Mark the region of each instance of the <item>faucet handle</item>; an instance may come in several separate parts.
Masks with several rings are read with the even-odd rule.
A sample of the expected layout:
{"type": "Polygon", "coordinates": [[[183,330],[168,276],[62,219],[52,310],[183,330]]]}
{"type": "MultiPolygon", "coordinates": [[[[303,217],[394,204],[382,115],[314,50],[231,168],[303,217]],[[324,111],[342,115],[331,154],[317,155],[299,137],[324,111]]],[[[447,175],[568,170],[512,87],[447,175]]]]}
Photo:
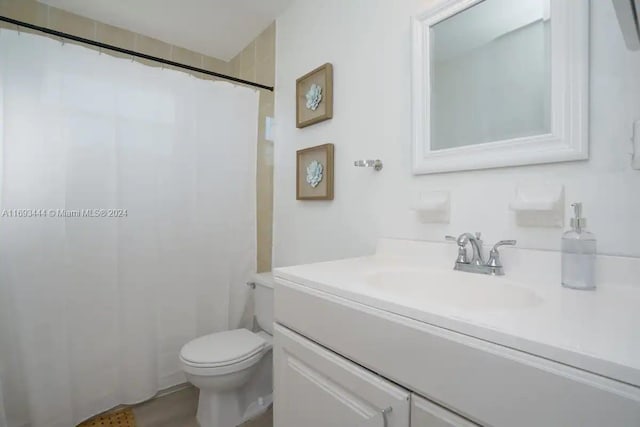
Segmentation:
{"type": "Polygon", "coordinates": [[[451,241],[455,241],[458,246],[458,254],[456,259],[456,263],[467,264],[469,263],[467,255],[466,246],[460,244],[460,243],[459,239],[455,237],[450,235],[446,235],[444,240],[451,241]]]}
{"type": "Polygon", "coordinates": [[[517,242],[516,240],[501,240],[494,245],[491,251],[492,252],[496,251],[497,253],[498,248],[502,246],[515,246],[517,242]]]}
{"type": "Polygon", "coordinates": [[[487,263],[488,267],[502,268],[502,266],[499,253],[498,248],[502,246],[513,246],[516,244],[516,240],[503,240],[496,243],[491,250],[490,253],[489,259],[487,263]]]}

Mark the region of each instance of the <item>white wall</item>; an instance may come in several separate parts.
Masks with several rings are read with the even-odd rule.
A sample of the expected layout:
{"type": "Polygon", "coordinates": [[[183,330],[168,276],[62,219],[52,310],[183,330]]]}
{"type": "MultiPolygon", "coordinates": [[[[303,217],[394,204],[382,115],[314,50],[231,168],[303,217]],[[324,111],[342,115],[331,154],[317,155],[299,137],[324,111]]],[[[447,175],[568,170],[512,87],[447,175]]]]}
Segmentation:
{"type": "Polygon", "coordinates": [[[537,182],[561,183],[566,186],[567,201],[583,201],[591,230],[597,234],[600,253],[640,256],[640,171],[630,170],[630,141],[632,121],[640,118],[640,53],[627,51],[610,0],[591,1],[591,157],[590,161],[421,176],[411,176],[410,168],[410,17],[428,5],[430,0],[297,0],[277,21],[276,119],[278,123],[275,146],[274,266],[279,266],[372,253],[378,236],[431,240],[442,240],[444,234],[456,234],[466,231],[483,231],[487,243],[501,239],[516,238],[520,247],[558,249],[562,229],[518,228],[508,204],[517,184],[537,182]],[[295,150],[327,142],[335,143],[336,149],[335,200],[330,202],[299,202],[295,200],[295,150]],[[334,63],[334,119],[301,130],[295,129],[295,79],[324,62],[334,63]],[[418,191],[447,190],[452,192],[451,224],[421,224],[408,208],[418,191]],[[385,166],[380,173],[353,167],[353,159],[381,158],[385,166]]]}

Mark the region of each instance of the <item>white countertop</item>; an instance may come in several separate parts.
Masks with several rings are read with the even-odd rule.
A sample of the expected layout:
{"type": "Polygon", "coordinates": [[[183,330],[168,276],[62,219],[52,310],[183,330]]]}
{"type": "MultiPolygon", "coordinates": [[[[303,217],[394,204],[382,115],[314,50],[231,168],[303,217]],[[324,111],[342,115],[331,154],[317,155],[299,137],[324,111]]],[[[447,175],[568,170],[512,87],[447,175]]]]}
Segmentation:
{"type": "Polygon", "coordinates": [[[476,275],[451,270],[456,253],[455,246],[449,244],[381,239],[375,255],[364,257],[274,269],[275,280],[282,279],[348,299],[359,303],[542,357],[633,385],[640,388],[640,259],[633,258],[598,256],[596,266],[598,288],[594,291],[577,291],[560,287],[560,254],[555,252],[515,249],[504,250],[503,257],[506,273],[502,278],[478,275],[478,287],[487,280],[506,281],[531,290],[542,299],[539,303],[523,308],[489,308],[457,307],[429,300],[428,295],[419,299],[390,290],[373,287],[367,279],[373,274],[394,271],[416,271],[433,272],[435,277],[450,277],[455,280],[458,275],[476,275]]]}

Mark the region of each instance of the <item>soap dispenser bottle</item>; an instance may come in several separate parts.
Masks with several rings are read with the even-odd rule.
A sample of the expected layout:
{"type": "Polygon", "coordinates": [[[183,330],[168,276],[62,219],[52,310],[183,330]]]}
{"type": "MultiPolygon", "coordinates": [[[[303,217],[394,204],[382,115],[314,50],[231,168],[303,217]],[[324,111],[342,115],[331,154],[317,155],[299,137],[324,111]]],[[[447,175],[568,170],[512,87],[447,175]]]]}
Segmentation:
{"type": "Polygon", "coordinates": [[[582,217],[582,203],[575,203],[571,205],[574,209],[574,216],[571,220],[570,224],[572,229],[564,233],[562,237],[562,285],[569,288],[586,290],[595,289],[595,270],[596,240],[595,235],[586,230],[586,219],[582,217]]]}

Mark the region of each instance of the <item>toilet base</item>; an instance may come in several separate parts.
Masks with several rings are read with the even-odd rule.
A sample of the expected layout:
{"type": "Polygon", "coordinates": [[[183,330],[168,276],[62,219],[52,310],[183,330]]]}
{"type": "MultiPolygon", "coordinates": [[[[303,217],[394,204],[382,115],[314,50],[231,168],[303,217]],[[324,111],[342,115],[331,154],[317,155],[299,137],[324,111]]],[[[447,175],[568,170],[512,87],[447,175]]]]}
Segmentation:
{"type": "Polygon", "coordinates": [[[238,393],[234,390],[215,392],[200,389],[200,393],[196,418],[197,418],[200,427],[237,427],[243,420],[240,405],[238,393]]]}
{"type": "MultiPolygon", "coordinates": [[[[247,408],[247,403],[258,397],[252,395],[258,392],[265,394],[271,392],[272,379],[271,375],[271,337],[267,335],[267,339],[257,340],[261,345],[256,352],[245,358],[240,358],[235,362],[210,366],[191,362],[183,358],[184,347],[181,351],[180,360],[188,381],[199,389],[199,399],[196,417],[200,427],[236,427],[243,422],[244,412],[247,408]],[[263,385],[265,374],[265,370],[268,374],[268,382],[269,390],[265,393],[259,385],[263,385]],[[269,363],[259,363],[268,361],[269,363]]],[[[248,331],[236,330],[227,331],[227,335],[246,335],[252,333],[248,331]]]]}

